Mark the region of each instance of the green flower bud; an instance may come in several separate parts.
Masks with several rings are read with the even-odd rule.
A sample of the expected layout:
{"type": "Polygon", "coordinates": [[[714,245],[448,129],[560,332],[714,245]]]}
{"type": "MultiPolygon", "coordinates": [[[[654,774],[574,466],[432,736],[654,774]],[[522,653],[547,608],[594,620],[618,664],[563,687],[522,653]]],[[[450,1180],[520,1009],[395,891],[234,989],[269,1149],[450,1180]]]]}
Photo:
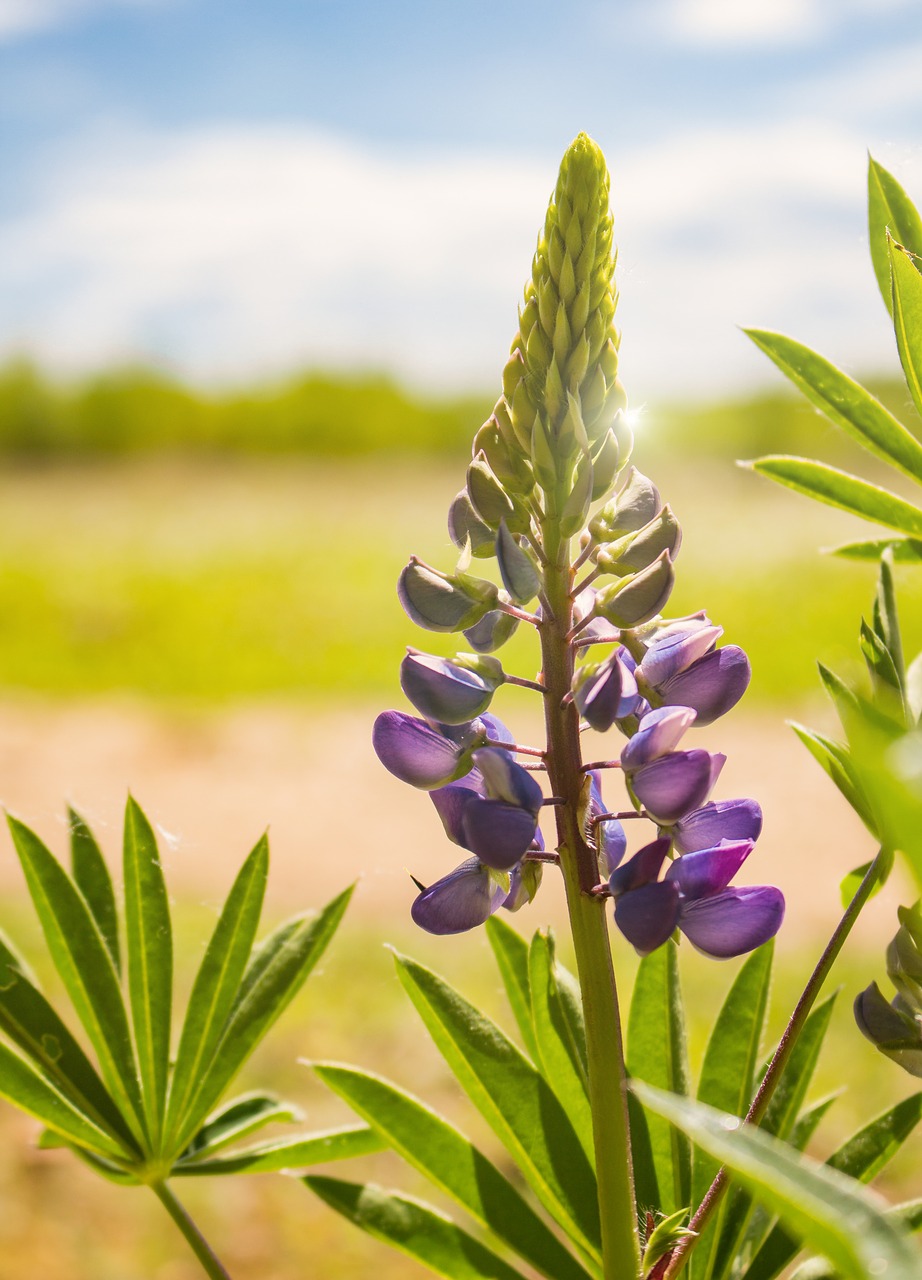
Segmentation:
{"type": "Polygon", "coordinates": [[[571,490],[567,497],[560,515],[560,531],[563,537],[571,537],[583,528],[592,503],[593,481],[593,464],[588,452],[584,452],[576,467],[571,490]]]}
{"type": "Polygon", "coordinates": [[[488,581],[473,578],[465,574],[447,575],[420,561],[414,555],[402,572],[398,581],[398,595],[402,605],[411,620],[425,629],[438,632],[453,632],[472,627],[495,606],[498,594],[496,586],[488,581]]]}
{"type": "Polygon", "coordinates": [[[543,417],[539,415],[535,419],[532,436],[530,454],[533,470],[539,484],[546,493],[555,492],[560,481],[558,470],[558,458],[543,417]]]}
{"type": "Polygon", "coordinates": [[[632,537],[628,546],[620,556],[618,567],[615,571],[621,573],[643,569],[652,563],[662,552],[667,551],[672,561],[676,559],[681,543],[681,528],[668,503],[658,514],[632,537]]]}
{"type": "Polygon", "coordinates": [[[592,501],[595,502],[607,495],[622,464],[621,447],[613,430],[609,429],[596,451],[592,456],[593,478],[592,501]]]}
{"type": "Polygon", "coordinates": [[[460,550],[468,544],[474,557],[481,558],[491,558],[494,554],[494,536],[492,531],[480,518],[474,508],[467,490],[463,489],[454,499],[449,509],[448,518],[448,528],[451,539],[460,550]]]}
{"type": "Polygon", "coordinates": [[[482,449],[469,466],[467,474],[467,489],[476,512],[486,525],[493,530],[498,529],[501,519],[506,519],[507,524],[521,532],[522,522],[521,513],[490,467],[482,449]]]}
{"type": "Polygon", "coordinates": [[[535,598],[540,588],[540,579],[534,563],[525,549],[518,544],[506,525],[502,520],[496,536],[495,552],[504,586],[515,604],[525,605],[535,598]]]}
{"type": "Polygon", "coordinates": [[[628,473],[624,484],[616,497],[605,506],[589,527],[596,541],[609,541],[616,535],[638,530],[651,521],[661,508],[659,494],[653,482],[632,467],[628,473]]]}
{"type": "Polygon", "coordinates": [[[653,563],[646,568],[600,591],[596,599],[595,613],[620,628],[631,628],[649,620],[659,614],[670,596],[674,583],[674,571],[668,551],[664,551],[653,563]]]}
{"type": "Polygon", "coordinates": [[[534,486],[533,474],[530,466],[513,439],[512,449],[502,435],[496,416],[492,415],[477,433],[474,440],[473,449],[475,457],[482,452],[485,456],[491,470],[503,486],[509,486],[524,495],[530,493],[534,486]]]}

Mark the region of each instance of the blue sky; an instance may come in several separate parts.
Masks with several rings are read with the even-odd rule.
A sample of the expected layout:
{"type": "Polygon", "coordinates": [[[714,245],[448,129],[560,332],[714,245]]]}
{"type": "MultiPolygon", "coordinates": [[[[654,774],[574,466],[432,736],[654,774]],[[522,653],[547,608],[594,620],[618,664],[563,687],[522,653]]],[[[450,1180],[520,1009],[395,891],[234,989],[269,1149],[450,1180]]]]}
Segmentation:
{"type": "Polygon", "coordinates": [[[604,147],[611,168],[620,271],[623,371],[633,402],[722,393],[773,380],[736,326],[748,323],[790,331],[857,372],[893,366],[892,340],[867,257],[864,182],[868,148],[922,199],[922,6],[910,0],[578,0],[568,3],[350,3],[346,0],[0,0],[0,355],[26,351],[63,374],[144,359],[205,383],[240,382],[310,365],[383,368],[426,389],[494,386],[515,327],[515,311],[560,154],[574,133],[585,129],[604,147]]]}

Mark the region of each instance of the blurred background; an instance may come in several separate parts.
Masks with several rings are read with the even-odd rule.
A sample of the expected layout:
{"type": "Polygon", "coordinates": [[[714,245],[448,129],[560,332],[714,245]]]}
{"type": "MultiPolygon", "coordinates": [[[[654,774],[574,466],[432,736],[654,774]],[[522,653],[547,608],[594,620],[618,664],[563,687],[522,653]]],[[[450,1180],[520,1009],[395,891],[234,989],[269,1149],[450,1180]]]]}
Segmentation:
{"type": "MultiPolygon", "coordinates": [[[[874,572],[818,553],[861,532],[848,518],[780,492],[733,464],[766,451],[810,453],[870,475],[864,458],[797,399],[736,326],[745,323],[792,333],[870,385],[917,431],[867,253],[866,150],[922,196],[922,13],[910,0],[600,0],[422,4],[295,0],[0,0],[0,799],[64,853],[64,801],[82,810],[115,862],[124,795],[129,787],[158,824],[180,924],[181,980],[187,983],[234,869],[268,823],[274,852],[270,915],[319,904],[360,876],[355,906],[329,959],[255,1065],[253,1079],[290,1091],[316,1123],[341,1118],[297,1059],[336,1056],[379,1068],[474,1126],[404,1007],[381,942],[392,941],[442,970],[505,1019],[483,936],[436,940],[409,932],[410,872],[427,882],[454,865],[431,806],[380,770],[368,743],[377,710],[402,705],[396,670],[405,643],[452,651],[413,630],[397,606],[393,583],[411,551],[450,567],[445,510],[462,483],[470,441],[493,402],[560,153],[580,129],[593,134],[610,161],[619,261],[622,373],[637,421],[636,465],[653,475],[686,529],[673,613],[705,608],[753,658],[752,692],[702,743],[730,754],[720,794],[758,796],[767,822],[749,879],[781,884],[791,905],[779,952],[775,1031],[839,912],[838,880],[874,853],[865,834],[785,722],[833,728],[818,689],[814,660],[855,673],[859,616],[870,609],[874,572]]],[[[31,1124],[0,1111],[0,1275],[178,1280],[197,1274],[151,1198],[105,1186],[54,1153],[35,1153],[31,1124]]],[[[255,1178],[189,1188],[190,1201],[236,1278],[409,1276],[417,1270],[318,1209],[298,1183],[255,1178]]],[[[897,876],[864,917],[840,968],[841,1006],[817,1088],[838,1088],[836,1064],[853,1064],[859,1082],[838,1102],[818,1151],[909,1087],[852,1029],[852,995],[877,976],[906,886],[897,876]]],[[[10,844],[0,846],[0,919],[42,968],[40,945],[10,844]]],[[[735,968],[684,956],[695,1053],[735,968]]],[[[541,731],[527,693],[515,689],[497,705],[526,742],[541,731]]],[[[922,644],[922,604],[911,576],[900,579],[909,652],[922,644]]],[[[517,920],[525,931],[564,917],[551,876],[537,903],[517,920]]],[[[893,1167],[893,1194],[920,1190],[910,1161],[893,1167]]],[[[536,656],[520,636],[508,665],[531,676],[536,656]]],[[[379,1160],[374,1176],[399,1181],[397,1167],[379,1160]]],[[[618,940],[617,961],[629,975],[634,962],[618,940]]]]}

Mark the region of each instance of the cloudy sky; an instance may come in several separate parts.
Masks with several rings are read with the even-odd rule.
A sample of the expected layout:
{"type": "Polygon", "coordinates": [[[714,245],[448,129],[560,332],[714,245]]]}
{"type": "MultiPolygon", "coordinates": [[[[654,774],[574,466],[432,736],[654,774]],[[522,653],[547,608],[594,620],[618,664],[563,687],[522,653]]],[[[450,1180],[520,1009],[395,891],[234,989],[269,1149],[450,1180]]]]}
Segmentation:
{"type": "Polygon", "coordinates": [[[65,374],[140,358],[210,385],[274,376],[305,366],[384,368],[426,389],[495,385],[515,326],[515,311],[562,150],[581,129],[601,143],[611,167],[619,258],[623,370],[632,401],[708,396],[772,381],[772,372],[736,327],[750,323],[791,332],[857,372],[893,366],[892,340],[867,257],[864,178],[868,149],[922,199],[922,4],[909,0],[464,0],[0,0],[0,357],[25,351],[65,374]]]}

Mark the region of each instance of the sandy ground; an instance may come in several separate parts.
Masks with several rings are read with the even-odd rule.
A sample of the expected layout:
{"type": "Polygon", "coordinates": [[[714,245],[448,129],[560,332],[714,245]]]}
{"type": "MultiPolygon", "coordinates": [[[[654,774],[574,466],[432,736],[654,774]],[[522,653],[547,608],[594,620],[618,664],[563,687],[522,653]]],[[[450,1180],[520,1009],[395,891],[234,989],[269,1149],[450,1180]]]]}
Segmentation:
{"type": "MultiPolygon", "coordinates": [[[[268,824],[273,857],[268,904],[280,912],[321,904],[351,880],[360,879],[354,910],[377,918],[405,912],[413,894],[407,870],[428,883],[459,861],[425,797],[393,779],[379,765],[368,742],[373,710],[335,712],[261,704],[193,714],[154,711],[146,704],[105,702],[63,704],[29,700],[0,702],[0,797],[7,808],[34,827],[60,855],[66,849],[65,802],[72,802],[88,819],[114,863],[119,853],[121,811],[129,787],[163,835],[162,849],[171,891],[217,902],[249,848],[268,824]]],[[[739,713],[695,735],[696,743],[729,755],[716,797],[751,795],[759,799],[767,816],[763,836],[739,881],[779,883],[789,902],[786,934],[793,939],[832,925],[838,914],[838,883],[845,872],[874,854],[869,836],[787,726],[774,717],[751,718],[739,713]]],[[[894,904],[909,891],[896,877],[864,916],[861,927],[884,939],[892,933],[894,904]]],[[[9,893],[23,884],[9,840],[0,836],[0,888],[9,893]]],[[[529,910],[532,925],[559,918],[561,892],[556,885],[529,910]]],[[[609,754],[613,743],[598,738],[588,749],[609,754]]],[[[540,728],[532,722],[530,740],[535,742],[540,728]]]]}

